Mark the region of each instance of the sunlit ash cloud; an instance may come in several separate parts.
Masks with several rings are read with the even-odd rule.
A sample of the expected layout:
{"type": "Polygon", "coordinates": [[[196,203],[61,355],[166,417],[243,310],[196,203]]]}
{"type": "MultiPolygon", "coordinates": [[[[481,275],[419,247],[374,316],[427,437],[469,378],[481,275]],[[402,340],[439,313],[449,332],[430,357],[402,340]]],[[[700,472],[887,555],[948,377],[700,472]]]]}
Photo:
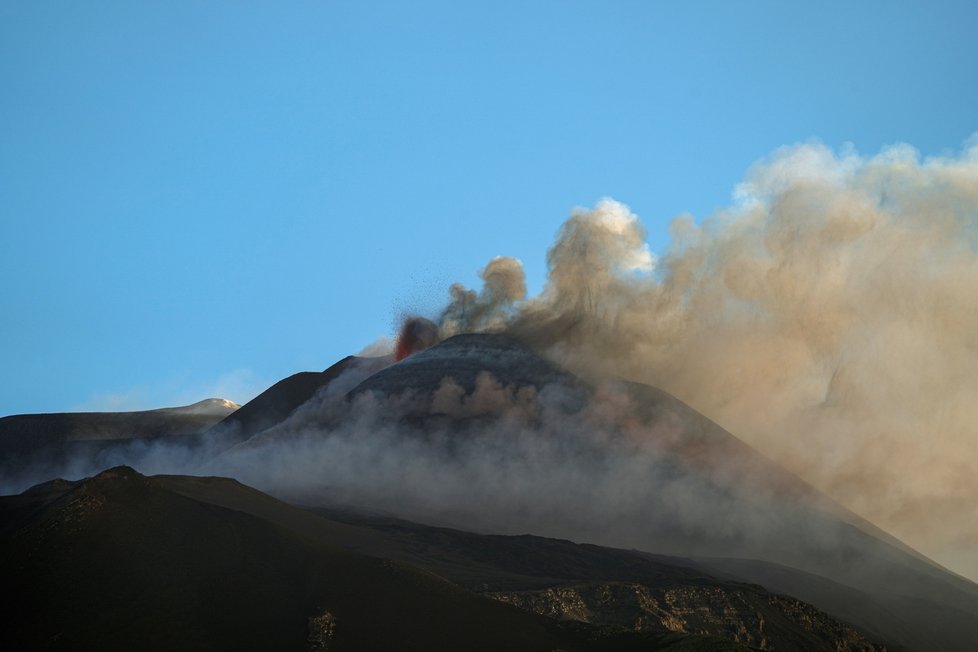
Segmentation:
{"type": "Polygon", "coordinates": [[[617,376],[653,384],[671,392],[858,513],[938,559],[978,576],[978,473],[978,373],[978,140],[957,156],[922,159],[912,147],[898,144],[870,157],[811,144],[782,148],[754,166],[736,190],[734,205],[698,223],[686,215],[671,223],[672,243],[658,261],[649,254],[640,220],[623,204],[609,199],[571,214],[548,253],[549,275],[541,295],[527,298],[501,288],[523,288],[522,269],[515,259],[493,259],[482,273],[487,286],[479,293],[456,286],[440,322],[444,334],[476,330],[510,332],[585,377],[617,376]],[[506,261],[505,283],[494,273],[506,261]]]}

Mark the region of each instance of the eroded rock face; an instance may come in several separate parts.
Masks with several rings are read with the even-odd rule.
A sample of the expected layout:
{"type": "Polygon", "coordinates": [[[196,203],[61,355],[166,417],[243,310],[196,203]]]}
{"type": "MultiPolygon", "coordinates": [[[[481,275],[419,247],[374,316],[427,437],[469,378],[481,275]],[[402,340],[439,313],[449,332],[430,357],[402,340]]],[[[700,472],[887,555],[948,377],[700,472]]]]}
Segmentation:
{"type": "Polygon", "coordinates": [[[558,619],[580,621],[598,625],[618,626],[637,631],[667,631],[718,636],[761,650],[796,651],[829,650],[837,652],[885,652],[886,647],[870,641],[853,628],[808,604],[786,596],[771,594],[747,585],[742,589],[730,589],[725,587],[682,585],[663,588],[655,588],[633,583],[594,583],[541,590],[489,594],[494,598],[532,612],[558,619]]]}

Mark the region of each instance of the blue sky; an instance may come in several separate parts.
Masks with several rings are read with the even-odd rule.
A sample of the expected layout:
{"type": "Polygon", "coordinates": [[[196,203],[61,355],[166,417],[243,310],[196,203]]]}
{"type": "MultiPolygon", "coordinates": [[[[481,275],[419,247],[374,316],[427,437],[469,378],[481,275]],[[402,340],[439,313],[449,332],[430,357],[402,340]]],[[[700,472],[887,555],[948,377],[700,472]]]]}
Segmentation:
{"type": "Polygon", "coordinates": [[[630,205],[646,224],[653,252],[666,247],[668,221],[686,211],[700,219],[725,204],[747,167],[779,146],[814,139],[872,154],[888,143],[909,142],[928,155],[955,151],[978,127],[978,2],[288,2],[7,2],[0,6],[0,413],[161,407],[218,395],[240,401],[296,370],[319,369],[393,331],[402,311],[435,311],[455,279],[475,286],[477,270],[495,254],[522,258],[532,291],[544,282],[546,247],[571,208],[611,196],[630,205]]]}

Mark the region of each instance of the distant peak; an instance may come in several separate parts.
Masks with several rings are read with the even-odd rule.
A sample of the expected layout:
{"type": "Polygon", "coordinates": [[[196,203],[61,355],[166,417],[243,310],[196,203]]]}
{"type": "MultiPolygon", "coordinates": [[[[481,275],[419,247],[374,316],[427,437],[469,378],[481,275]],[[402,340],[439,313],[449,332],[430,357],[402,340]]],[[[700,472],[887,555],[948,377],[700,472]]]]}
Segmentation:
{"type": "Polygon", "coordinates": [[[107,469],[97,474],[93,479],[121,479],[144,478],[144,476],[131,467],[124,465],[117,466],[107,469]]]}
{"type": "Polygon", "coordinates": [[[201,408],[220,407],[235,410],[241,407],[239,404],[224,398],[208,398],[186,407],[195,408],[199,407],[201,408]]]}
{"type": "Polygon", "coordinates": [[[164,408],[165,410],[173,412],[180,412],[186,414],[206,414],[224,416],[238,410],[240,406],[232,401],[222,398],[208,398],[186,406],[171,408],[164,408]]]}

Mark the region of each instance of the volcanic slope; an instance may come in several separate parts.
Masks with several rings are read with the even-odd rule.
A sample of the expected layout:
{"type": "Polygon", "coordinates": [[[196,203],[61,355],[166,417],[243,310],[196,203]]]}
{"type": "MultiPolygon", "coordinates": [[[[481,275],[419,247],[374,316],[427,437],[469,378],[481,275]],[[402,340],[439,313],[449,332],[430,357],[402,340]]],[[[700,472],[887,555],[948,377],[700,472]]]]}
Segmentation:
{"type": "MultiPolygon", "coordinates": [[[[327,522],[324,530],[333,534],[316,539],[249,513],[196,500],[171,488],[181,480],[147,478],[126,467],[117,467],[80,482],[51,481],[19,495],[0,498],[0,550],[8,598],[0,645],[9,650],[147,649],[332,650],[738,650],[746,648],[719,639],[659,633],[645,634],[562,624],[469,592],[431,574],[402,563],[353,553],[331,544],[337,533],[356,528],[327,522]]],[[[242,494],[244,502],[273,503],[231,481],[222,481],[225,494],[242,494]]]]}
{"type": "Polygon", "coordinates": [[[88,412],[14,415],[0,418],[0,476],[4,490],[18,491],[43,480],[66,475],[66,469],[73,468],[84,473],[99,468],[99,459],[109,450],[122,450],[135,440],[150,442],[168,439],[188,441],[199,432],[216,424],[235,412],[240,406],[224,399],[211,398],[187,406],[128,412],[88,412]]]}
{"type": "MultiPolygon", "coordinates": [[[[978,637],[978,589],[838,505],[667,393],[641,384],[580,380],[513,339],[497,335],[462,335],[392,365],[388,359],[347,358],[325,372],[292,376],[242,408],[241,418],[190,437],[197,448],[188,448],[189,469],[201,462],[201,455],[254,433],[246,443],[209,461],[214,473],[230,475],[305,505],[354,507],[357,514],[384,512],[411,520],[499,534],[533,534],[682,557],[704,574],[757,584],[807,602],[898,650],[971,650],[978,637]],[[370,408],[369,427],[348,427],[358,415],[357,406],[370,408]],[[323,410],[323,405],[336,400],[347,408],[323,410]],[[300,432],[302,441],[279,445],[300,432]]],[[[499,583],[506,572],[497,568],[492,590],[526,609],[560,611],[567,597],[526,593],[583,582],[574,600],[594,606],[593,582],[629,585],[627,576],[603,573],[587,578],[560,575],[558,583],[499,583]]],[[[594,610],[593,622],[624,622],[638,612],[626,604],[642,591],[634,586],[627,592],[602,588],[619,611],[594,610]]],[[[385,555],[419,564],[468,586],[469,561],[459,573],[408,558],[396,542],[385,555]]]]}
{"type": "Polygon", "coordinates": [[[279,381],[242,406],[223,399],[207,399],[189,406],[145,411],[11,415],[0,420],[0,490],[11,494],[54,477],[82,477],[111,466],[124,464],[152,470],[196,471],[198,466],[219,453],[286,419],[293,411],[340,378],[352,385],[388,362],[386,358],[361,358],[349,356],[321,372],[301,372],[279,381]]]}
{"type": "MultiPolygon", "coordinates": [[[[750,582],[776,581],[777,591],[799,597],[901,647],[919,650],[939,649],[970,651],[978,637],[978,589],[846,510],[667,393],[651,387],[625,382],[583,382],[506,336],[485,334],[457,336],[372,374],[347,395],[354,404],[368,394],[375,396],[374,411],[389,409],[399,437],[412,440],[400,474],[421,467],[426,475],[398,476],[408,484],[394,485],[395,480],[367,477],[369,468],[354,470],[355,484],[333,495],[348,505],[384,511],[415,521],[446,524],[466,530],[534,534],[704,560],[702,567],[750,582]],[[470,400],[486,385],[511,398],[530,387],[542,406],[531,418],[514,426],[511,412],[494,427],[493,405],[473,414],[470,400]],[[461,413],[439,408],[447,381],[461,413]],[[595,413],[606,418],[595,425],[595,413]],[[423,481],[430,476],[430,494],[423,481]]],[[[261,436],[270,445],[277,433],[312,432],[328,443],[336,424],[318,424],[308,416],[316,412],[305,408],[261,436]]],[[[311,504],[330,504],[330,495],[303,494],[301,485],[274,486],[276,493],[311,504]]],[[[371,459],[399,443],[389,437],[371,459]]],[[[330,469],[324,457],[324,474],[343,470],[330,469]]]]}
{"type": "Polygon", "coordinates": [[[300,372],[279,381],[234,412],[229,414],[218,423],[214,424],[201,434],[206,438],[226,438],[230,444],[245,440],[258,433],[283,421],[295,410],[340,377],[347,379],[368,375],[388,362],[386,358],[366,358],[348,356],[321,372],[300,372]]]}
{"type": "Polygon", "coordinates": [[[787,596],[771,594],[756,585],[720,580],[694,568],[689,561],[537,537],[485,535],[426,526],[395,519],[337,510],[300,510],[228,479],[178,476],[156,476],[168,489],[197,500],[250,513],[310,538],[379,557],[393,559],[425,569],[470,590],[552,617],[655,633],[671,632],[709,634],[756,648],[788,651],[845,650],[868,652],[884,649],[851,627],[817,609],[787,596]]]}

